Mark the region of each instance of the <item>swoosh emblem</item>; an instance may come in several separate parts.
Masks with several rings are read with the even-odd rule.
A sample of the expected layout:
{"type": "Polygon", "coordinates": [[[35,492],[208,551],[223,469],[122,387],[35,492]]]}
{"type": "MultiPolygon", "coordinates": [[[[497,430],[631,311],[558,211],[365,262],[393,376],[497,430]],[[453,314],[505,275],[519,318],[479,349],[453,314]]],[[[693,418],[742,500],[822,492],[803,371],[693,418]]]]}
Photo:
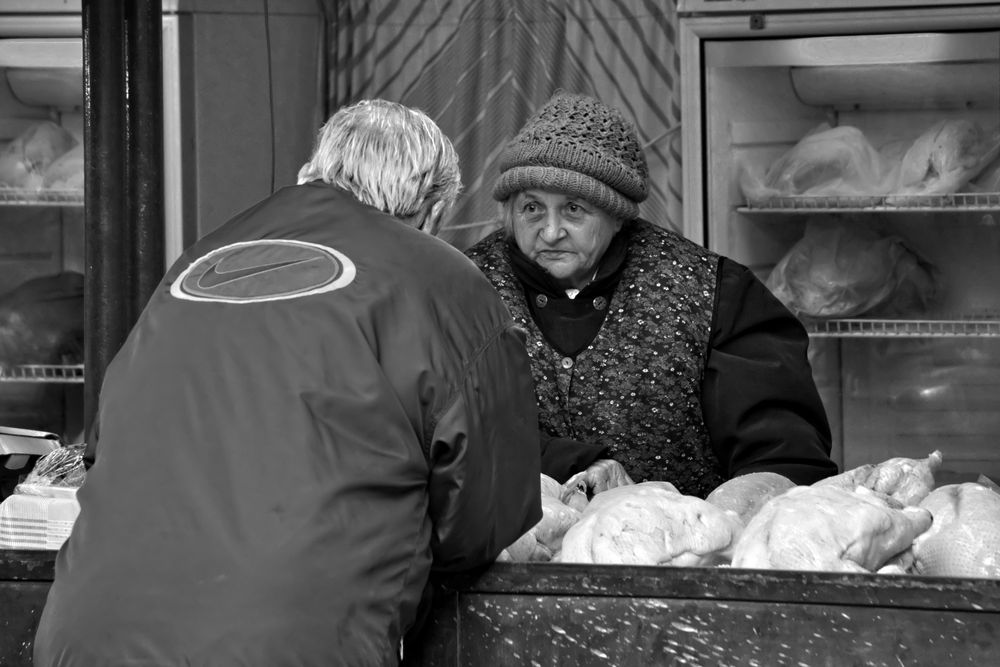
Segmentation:
{"type": "Polygon", "coordinates": [[[267,264],[228,271],[219,271],[218,267],[222,260],[215,263],[199,278],[197,284],[199,288],[208,289],[252,276],[290,266],[316,261],[315,257],[304,258],[267,264]]]}
{"type": "Polygon", "coordinates": [[[337,291],[352,284],[357,274],[357,268],[351,258],[335,248],[315,243],[286,239],[267,239],[233,243],[217,248],[194,260],[180,272],[170,286],[170,296],[181,300],[236,304],[257,304],[272,301],[294,299],[337,291]]]}

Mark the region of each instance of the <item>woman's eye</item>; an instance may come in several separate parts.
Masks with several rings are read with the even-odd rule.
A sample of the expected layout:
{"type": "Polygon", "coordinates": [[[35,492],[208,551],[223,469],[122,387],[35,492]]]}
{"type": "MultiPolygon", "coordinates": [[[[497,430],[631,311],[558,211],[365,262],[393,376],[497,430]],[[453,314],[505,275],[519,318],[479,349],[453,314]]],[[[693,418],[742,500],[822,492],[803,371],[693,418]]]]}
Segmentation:
{"type": "Polygon", "coordinates": [[[525,218],[531,220],[538,218],[541,214],[541,207],[535,202],[527,202],[521,206],[521,215],[525,218]]]}

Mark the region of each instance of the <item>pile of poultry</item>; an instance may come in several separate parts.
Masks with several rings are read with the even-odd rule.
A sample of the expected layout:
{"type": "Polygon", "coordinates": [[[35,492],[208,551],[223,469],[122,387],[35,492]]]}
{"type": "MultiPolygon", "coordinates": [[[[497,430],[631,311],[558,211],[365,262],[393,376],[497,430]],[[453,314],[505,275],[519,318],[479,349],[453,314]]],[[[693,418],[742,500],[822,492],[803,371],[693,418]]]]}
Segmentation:
{"type": "Polygon", "coordinates": [[[540,484],[544,518],[501,553],[498,560],[635,565],[690,566],[727,566],[742,568],[1000,578],[1000,491],[989,479],[935,487],[935,475],[943,461],[937,450],[924,459],[892,458],[881,463],[861,466],[808,486],[798,486],[779,474],[766,472],[746,474],[726,481],[704,499],[680,494],[672,484],[660,481],[634,483],[615,461],[606,461],[613,474],[600,474],[601,486],[594,488],[582,473],[562,484],[542,474],[540,484]]]}

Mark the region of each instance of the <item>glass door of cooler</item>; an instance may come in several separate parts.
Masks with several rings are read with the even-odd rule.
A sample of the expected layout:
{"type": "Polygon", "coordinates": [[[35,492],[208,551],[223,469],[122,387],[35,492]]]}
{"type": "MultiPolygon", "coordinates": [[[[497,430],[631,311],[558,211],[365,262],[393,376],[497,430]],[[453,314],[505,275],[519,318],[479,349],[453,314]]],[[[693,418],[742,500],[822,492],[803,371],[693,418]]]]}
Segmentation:
{"type": "Polygon", "coordinates": [[[749,266],[804,323],[811,336],[810,359],[835,435],[834,455],[844,469],[897,456],[922,458],[939,449],[945,462],[939,482],[974,481],[982,474],[1000,480],[1000,7],[982,4],[976,8],[792,14],[773,16],[681,16],[685,233],[711,248],[749,266]]]}
{"type": "MultiPolygon", "coordinates": [[[[80,37],[43,36],[45,19],[0,16],[0,426],[52,432],[67,442],[79,442],[82,428],[84,229],[84,190],[82,44],[80,37]]],[[[53,27],[55,32],[79,30],[79,20],[67,28],[61,18],[53,27]]]]}

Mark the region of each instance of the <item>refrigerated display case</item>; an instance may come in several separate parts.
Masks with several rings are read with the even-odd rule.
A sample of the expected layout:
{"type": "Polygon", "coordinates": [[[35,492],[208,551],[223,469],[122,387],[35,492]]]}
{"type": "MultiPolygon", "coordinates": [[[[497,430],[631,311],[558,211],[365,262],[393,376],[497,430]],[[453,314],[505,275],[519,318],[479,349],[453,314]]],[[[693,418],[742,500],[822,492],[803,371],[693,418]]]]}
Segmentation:
{"type": "Polygon", "coordinates": [[[810,334],[810,359],[834,433],[834,456],[844,470],[898,456],[921,458],[938,449],[945,459],[937,484],[1000,478],[1000,129],[1000,4],[987,2],[847,2],[680,0],[684,234],[750,267],[802,319],[810,334]]]}
{"type": "Polygon", "coordinates": [[[78,17],[2,15],[0,21],[0,200],[0,258],[0,425],[39,430],[76,438],[82,426],[83,338],[83,111],[82,52],[78,17]]]}
{"type": "MultiPolygon", "coordinates": [[[[0,3],[0,425],[55,433],[69,444],[83,441],[89,402],[103,373],[91,372],[109,361],[119,336],[100,317],[84,317],[84,291],[98,307],[124,311],[124,333],[142,305],[131,303],[137,270],[115,271],[108,281],[102,267],[126,265],[140,249],[125,246],[120,253],[103,253],[98,264],[84,256],[108,249],[92,242],[96,234],[118,235],[122,246],[137,245],[136,219],[126,219],[132,183],[111,184],[110,201],[84,198],[85,135],[83,7],[80,0],[27,0],[0,3]],[[98,354],[91,354],[98,335],[110,338],[98,354]],[[102,279],[100,295],[90,288],[102,279]]],[[[154,172],[162,178],[162,240],[149,264],[166,268],[188,244],[278,188],[293,183],[325,114],[323,5],[312,0],[163,0],[159,24],[162,54],[162,163],[154,172]]],[[[120,80],[91,82],[92,99],[124,85],[125,71],[120,80]]],[[[135,165],[122,165],[124,155],[100,153],[122,171],[123,180],[134,179],[135,165]]],[[[137,128],[115,128],[124,143],[137,128]]],[[[143,82],[132,81],[133,92],[143,82]]]]}

